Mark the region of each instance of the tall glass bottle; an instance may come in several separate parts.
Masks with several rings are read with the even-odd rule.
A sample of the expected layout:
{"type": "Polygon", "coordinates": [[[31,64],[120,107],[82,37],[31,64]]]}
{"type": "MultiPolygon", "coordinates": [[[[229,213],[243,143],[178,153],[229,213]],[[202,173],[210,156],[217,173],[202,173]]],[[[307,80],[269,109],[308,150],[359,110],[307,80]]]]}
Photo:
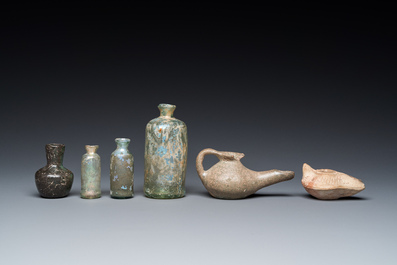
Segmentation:
{"type": "Polygon", "coordinates": [[[134,192],[133,188],[134,184],[134,159],[133,155],[129,152],[128,147],[131,139],[125,138],[116,138],[115,140],[117,147],[115,151],[111,154],[110,169],[110,194],[112,198],[130,198],[134,196],[134,192]]]}
{"type": "Polygon", "coordinates": [[[160,116],[150,121],[146,127],[145,153],[144,192],[145,196],[152,198],[165,199],[179,198],[185,196],[185,182],[187,159],[187,150],[188,146],[187,129],[185,123],[173,117],[173,113],[176,107],[175,105],[165,104],[160,104],[158,107],[160,111],[160,116]]]}
{"type": "Polygon", "coordinates": [[[98,145],[86,145],[85,148],[87,153],[83,155],[81,163],[81,197],[87,199],[93,199],[101,197],[101,171],[100,156],[96,152],[99,147],[98,145]]]}

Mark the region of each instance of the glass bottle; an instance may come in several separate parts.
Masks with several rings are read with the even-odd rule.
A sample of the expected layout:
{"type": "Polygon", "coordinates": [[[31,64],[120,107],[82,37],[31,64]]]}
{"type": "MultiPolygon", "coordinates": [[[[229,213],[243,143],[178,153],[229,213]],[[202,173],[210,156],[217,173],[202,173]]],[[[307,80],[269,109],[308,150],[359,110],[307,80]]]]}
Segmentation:
{"type": "Polygon", "coordinates": [[[87,153],[82,156],[81,167],[81,198],[90,199],[101,198],[101,171],[100,156],[96,152],[99,147],[98,145],[86,145],[85,148],[87,153]]]}
{"type": "Polygon", "coordinates": [[[111,154],[110,169],[110,194],[112,198],[131,198],[134,196],[134,192],[133,188],[134,184],[134,159],[133,155],[129,152],[128,147],[131,139],[125,138],[116,138],[115,140],[117,147],[115,151],[111,154]]]}
{"type": "Polygon", "coordinates": [[[144,191],[145,196],[152,198],[165,199],[179,198],[185,196],[185,182],[187,159],[187,149],[188,145],[187,130],[185,123],[173,117],[173,113],[176,107],[175,105],[165,104],[160,104],[158,107],[160,111],[160,116],[150,121],[146,126],[145,153],[144,191]]]}
{"type": "Polygon", "coordinates": [[[35,175],[35,180],[36,186],[41,196],[47,198],[57,198],[64,197],[68,195],[71,189],[74,177],[73,173],[67,169],[63,165],[63,160],[65,149],[65,145],[57,143],[52,143],[45,146],[47,162],[46,166],[38,170],[35,175]]]}

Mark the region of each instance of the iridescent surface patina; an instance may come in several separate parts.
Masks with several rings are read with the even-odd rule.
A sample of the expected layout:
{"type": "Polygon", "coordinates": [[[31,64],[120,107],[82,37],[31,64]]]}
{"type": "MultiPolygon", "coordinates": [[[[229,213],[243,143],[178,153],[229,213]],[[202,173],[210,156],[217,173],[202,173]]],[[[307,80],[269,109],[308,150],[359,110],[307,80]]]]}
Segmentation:
{"type": "Polygon", "coordinates": [[[36,172],[35,177],[35,182],[40,195],[46,198],[57,198],[64,197],[68,195],[71,189],[74,177],[72,172],[63,166],[63,158],[65,149],[65,145],[57,143],[52,143],[45,146],[47,161],[47,165],[36,172]]]}
{"type": "Polygon", "coordinates": [[[158,107],[160,111],[160,116],[150,121],[146,127],[145,156],[145,167],[144,190],[145,196],[152,198],[165,199],[179,198],[185,196],[185,182],[187,159],[187,150],[188,146],[187,129],[185,123],[173,117],[173,113],[176,107],[175,105],[165,104],[160,104],[158,107]]]}
{"type": "Polygon", "coordinates": [[[129,152],[128,147],[131,139],[125,138],[116,138],[115,141],[117,143],[117,147],[115,151],[111,154],[110,169],[110,194],[112,198],[117,198],[121,199],[126,198],[130,198],[134,196],[134,159],[133,155],[129,152]]]}
{"type": "Polygon", "coordinates": [[[87,153],[83,155],[81,163],[81,198],[90,199],[101,198],[101,169],[100,156],[96,152],[99,147],[98,145],[87,145],[85,146],[87,153]]]}

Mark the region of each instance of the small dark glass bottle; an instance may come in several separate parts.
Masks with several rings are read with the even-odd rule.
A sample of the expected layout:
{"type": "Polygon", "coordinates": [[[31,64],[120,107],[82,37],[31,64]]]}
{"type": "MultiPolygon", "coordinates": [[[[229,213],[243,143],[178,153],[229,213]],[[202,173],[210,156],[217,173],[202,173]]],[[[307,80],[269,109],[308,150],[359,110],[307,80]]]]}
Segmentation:
{"type": "Polygon", "coordinates": [[[63,166],[63,159],[65,148],[65,144],[52,143],[45,146],[47,161],[47,165],[36,172],[35,176],[35,180],[36,186],[41,196],[47,198],[59,198],[64,197],[68,195],[71,189],[74,177],[72,172],[63,166]]]}

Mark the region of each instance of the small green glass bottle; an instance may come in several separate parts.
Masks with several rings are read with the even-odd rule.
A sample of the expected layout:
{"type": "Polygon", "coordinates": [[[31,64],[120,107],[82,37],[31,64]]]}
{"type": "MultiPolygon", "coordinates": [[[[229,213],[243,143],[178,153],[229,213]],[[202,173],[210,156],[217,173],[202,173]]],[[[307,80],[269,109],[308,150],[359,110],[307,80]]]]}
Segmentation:
{"type": "Polygon", "coordinates": [[[126,138],[116,138],[115,141],[117,143],[117,147],[115,151],[111,154],[110,169],[110,194],[112,198],[117,198],[121,199],[126,198],[130,198],[134,196],[134,159],[133,155],[129,152],[128,147],[130,139],[126,138]]]}
{"type": "Polygon", "coordinates": [[[187,159],[187,149],[188,145],[187,130],[185,123],[173,117],[173,113],[176,107],[175,105],[165,104],[160,104],[158,107],[160,111],[160,116],[150,121],[146,127],[145,154],[144,189],[145,196],[158,199],[168,199],[185,197],[185,182],[187,159]]]}
{"type": "Polygon", "coordinates": [[[83,155],[81,163],[81,198],[90,199],[101,198],[101,169],[100,156],[96,152],[99,147],[98,145],[86,145],[85,148],[87,153],[83,155]]]}

